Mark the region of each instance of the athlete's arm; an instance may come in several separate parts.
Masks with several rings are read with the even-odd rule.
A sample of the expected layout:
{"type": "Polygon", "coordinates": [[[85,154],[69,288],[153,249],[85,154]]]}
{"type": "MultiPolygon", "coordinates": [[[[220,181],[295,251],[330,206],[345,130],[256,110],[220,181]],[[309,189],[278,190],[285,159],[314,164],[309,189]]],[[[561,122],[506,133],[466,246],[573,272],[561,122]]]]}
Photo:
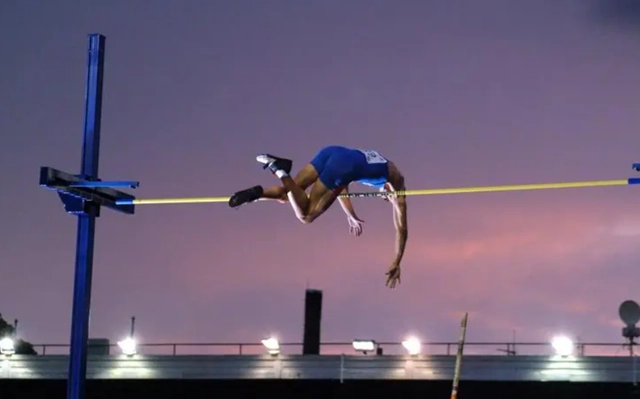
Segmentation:
{"type": "Polygon", "coordinates": [[[395,259],[393,263],[398,268],[405,252],[406,243],[408,238],[407,213],[406,196],[400,196],[394,200],[393,213],[394,224],[396,231],[396,244],[395,246],[396,250],[395,259]]]}
{"type": "MultiPolygon", "coordinates": [[[[343,210],[348,217],[355,220],[360,220],[356,214],[351,201],[350,201],[349,197],[344,197],[340,196],[339,195],[338,200],[343,210]]],[[[350,191],[348,191],[348,186],[347,186],[343,189],[342,193],[346,194],[350,191]]]]}

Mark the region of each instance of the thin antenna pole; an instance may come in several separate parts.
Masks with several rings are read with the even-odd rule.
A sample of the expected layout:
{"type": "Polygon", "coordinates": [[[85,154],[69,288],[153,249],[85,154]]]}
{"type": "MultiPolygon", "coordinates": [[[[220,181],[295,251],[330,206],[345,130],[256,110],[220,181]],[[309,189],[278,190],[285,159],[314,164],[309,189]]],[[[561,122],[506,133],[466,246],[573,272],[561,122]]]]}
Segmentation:
{"type": "Polygon", "coordinates": [[[633,386],[637,386],[638,383],[637,378],[637,365],[636,360],[637,362],[637,356],[633,356],[632,354],[632,382],[633,386]]]}
{"type": "Polygon", "coordinates": [[[134,316],[132,317],[131,318],[131,324],[130,337],[133,338],[135,329],[135,316],[134,316]]]}
{"type": "Polygon", "coordinates": [[[451,399],[457,399],[457,395],[458,391],[459,381],[463,351],[466,335],[467,321],[469,313],[465,312],[461,320],[459,341],[458,343],[456,359],[454,376],[451,397],[451,399]]]}

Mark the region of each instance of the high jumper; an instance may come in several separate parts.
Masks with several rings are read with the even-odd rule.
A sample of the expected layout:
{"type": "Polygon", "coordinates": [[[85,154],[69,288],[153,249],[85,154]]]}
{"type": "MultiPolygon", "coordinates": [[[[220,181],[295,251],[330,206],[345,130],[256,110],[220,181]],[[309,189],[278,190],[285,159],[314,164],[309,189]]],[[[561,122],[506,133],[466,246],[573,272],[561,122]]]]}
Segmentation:
{"type": "Polygon", "coordinates": [[[395,164],[375,151],[356,149],[335,145],[322,148],[292,179],[290,175],[293,164],[292,160],[268,154],[261,154],[255,159],[279,179],[282,184],[264,188],[259,185],[237,192],[229,198],[229,206],[236,208],[244,204],[262,199],[271,199],[290,204],[297,218],[304,224],[309,224],[326,212],[337,199],[346,215],[351,234],[357,237],[362,234],[364,221],[357,215],[349,197],[340,194],[347,193],[350,183],[359,183],[372,187],[389,194],[381,197],[392,205],[394,223],[396,235],[395,255],[386,273],[386,287],[393,288],[400,283],[401,263],[404,254],[408,236],[406,196],[402,194],[406,189],[404,176],[395,164]],[[304,191],[311,187],[309,195],[304,191]]]}

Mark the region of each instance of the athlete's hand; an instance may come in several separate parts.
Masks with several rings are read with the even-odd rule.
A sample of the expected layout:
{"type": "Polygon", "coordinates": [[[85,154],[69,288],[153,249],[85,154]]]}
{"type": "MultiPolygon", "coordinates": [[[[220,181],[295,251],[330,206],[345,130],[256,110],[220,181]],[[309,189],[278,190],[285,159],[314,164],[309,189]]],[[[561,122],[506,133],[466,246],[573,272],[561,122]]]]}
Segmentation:
{"type": "Polygon", "coordinates": [[[350,228],[350,233],[355,236],[357,237],[361,235],[363,230],[363,225],[364,221],[356,217],[350,217],[349,216],[348,221],[350,228]]]}
{"type": "Polygon", "coordinates": [[[392,289],[396,287],[396,285],[401,283],[400,277],[401,275],[401,270],[400,265],[396,262],[394,261],[388,270],[386,274],[387,277],[386,286],[392,289]]]}

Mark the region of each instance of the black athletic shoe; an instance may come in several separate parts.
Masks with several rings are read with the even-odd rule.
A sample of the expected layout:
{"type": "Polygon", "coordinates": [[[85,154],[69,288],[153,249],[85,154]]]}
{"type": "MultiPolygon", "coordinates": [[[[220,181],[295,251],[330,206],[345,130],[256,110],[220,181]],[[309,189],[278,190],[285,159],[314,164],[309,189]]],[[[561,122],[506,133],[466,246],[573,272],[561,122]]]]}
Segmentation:
{"type": "Polygon", "coordinates": [[[289,174],[291,173],[292,167],[292,160],[275,156],[270,154],[261,154],[256,157],[257,162],[264,164],[263,169],[269,169],[274,174],[277,170],[282,170],[289,174]]]}
{"type": "Polygon", "coordinates": [[[230,197],[229,202],[229,207],[236,208],[246,203],[252,202],[256,201],[262,197],[263,193],[263,186],[256,186],[237,192],[230,197]]]}

